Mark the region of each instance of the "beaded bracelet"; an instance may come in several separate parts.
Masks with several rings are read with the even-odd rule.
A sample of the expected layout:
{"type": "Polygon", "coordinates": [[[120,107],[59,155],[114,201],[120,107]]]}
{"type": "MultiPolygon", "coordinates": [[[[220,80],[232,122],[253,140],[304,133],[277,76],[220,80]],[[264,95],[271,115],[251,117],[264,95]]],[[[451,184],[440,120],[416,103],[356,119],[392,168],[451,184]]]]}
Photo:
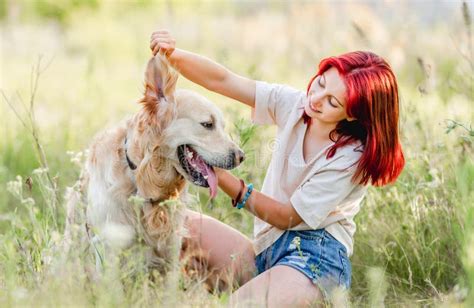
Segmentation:
{"type": "Polygon", "coordinates": [[[236,198],[234,199],[232,199],[232,206],[235,207],[236,207],[237,204],[241,198],[245,187],[245,184],[243,180],[241,179],[240,178],[240,183],[241,187],[239,192],[236,198]]]}
{"type": "Polygon", "coordinates": [[[242,209],[244,206],[253,190],[253,185],[251,182],[247,187],[248,190],[247,191],[242,201],[243,202],[237,203],[237,209],[242,209]]]}

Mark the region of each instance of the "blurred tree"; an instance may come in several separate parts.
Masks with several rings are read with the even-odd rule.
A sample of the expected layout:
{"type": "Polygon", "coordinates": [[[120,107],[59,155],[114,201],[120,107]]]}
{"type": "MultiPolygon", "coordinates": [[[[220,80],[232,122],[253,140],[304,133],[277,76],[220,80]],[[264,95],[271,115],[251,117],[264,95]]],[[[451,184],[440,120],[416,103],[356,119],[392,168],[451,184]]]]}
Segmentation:
{"type": "Polygon", "coordinates": [[[3,20],[7,15],[7,0],[0,0],[0,20],[3,20]]]}
{"type": "Polygon", "coordinates": [[[63,0],[59,1],[55,0],[19,0],[15,1],[9,0],[0,0],[0,20],[7,18],[9,11],[13,9],[19,11],[21,15],[30,15],[37,16],[41,18],[52,19],[57,21],[63,24],[67,23],[69,16],[73,10],[81,8],[97,9],[100,5],[101,0],[63,0]]]}
{"type": "Polygon", "coordinates": [[[37,0],[33,1],[35,10],[41,17],[43,17],[55,19],[62,23],[66,22],[69,14],[73,10],[82,7],[97,8],[99,4],[99,0],[64,0],[60,1],[52,0],[37,0]]]}

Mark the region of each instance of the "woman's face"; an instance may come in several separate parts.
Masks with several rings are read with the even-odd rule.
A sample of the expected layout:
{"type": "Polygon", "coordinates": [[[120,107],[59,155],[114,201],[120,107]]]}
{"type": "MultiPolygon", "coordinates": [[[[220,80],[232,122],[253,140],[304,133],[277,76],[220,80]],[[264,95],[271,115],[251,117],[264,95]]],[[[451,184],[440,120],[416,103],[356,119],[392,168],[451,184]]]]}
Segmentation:
{"type": "Polygon", "coordinates": [[[311,117],[313,121],[318,121],[322,124],[333,124],[335,125],[342,120],[346,119],[351,122],[355,118],[349,118],[346,112],[347,90],[344,81],[340,76],[336,68],[332,67],[320,75],[315,78],[311,85],[307,96],[308,100],[305,109],[307,115],[311,117]]]}

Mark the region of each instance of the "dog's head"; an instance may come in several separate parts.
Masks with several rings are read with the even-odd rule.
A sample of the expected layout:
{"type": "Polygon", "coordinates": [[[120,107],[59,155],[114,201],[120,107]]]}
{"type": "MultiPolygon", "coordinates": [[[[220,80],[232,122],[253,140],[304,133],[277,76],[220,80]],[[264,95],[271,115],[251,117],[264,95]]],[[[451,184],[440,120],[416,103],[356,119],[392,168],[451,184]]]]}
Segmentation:
{"type": "Polygon", "coordinates": [[[219,109],[204,97],[193,92],[184,90],[176,90],[177,73],[173,71],[165,59],[159,55],[149,60],[145,75],[145,89],[144,96],[141,101],[143,108],[134,119],[135,126],[131,133],[133,142],[129,149],[130,154],[140,161],[137,174],[137,185],[139,193],[149,198],[158,197],[156,191],[175,184],[184,178],[198,186],[210,188],[211,197],[215,197],[217,190],[217,179],[213,167],[231,169],[239,165],[244,160],[244,154],[225,132],[223,117],[219,109]]]}

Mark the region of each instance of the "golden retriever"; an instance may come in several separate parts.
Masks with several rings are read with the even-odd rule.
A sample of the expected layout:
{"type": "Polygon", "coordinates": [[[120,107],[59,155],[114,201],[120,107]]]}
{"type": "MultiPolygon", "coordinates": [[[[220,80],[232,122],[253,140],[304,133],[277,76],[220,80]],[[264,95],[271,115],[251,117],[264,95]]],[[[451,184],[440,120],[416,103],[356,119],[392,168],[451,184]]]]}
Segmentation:
{"type": "Polygon", "coordinates": [[[90,146],[88,159],[86,163],[87,215],[87,222],[95,238],[106,246],[125,248],[135,241],[138,230],[143,230],[145,241],[152,249],[153,255],[150,266],[163,266],[169,257],[169,246],[180,240],[175,234],[183,228],[183,208],[162,201],[182,199],[185,194],[186,180],[203,187],[209,187],[211,197],[215,197],[217,190],[217,179],[212,166],[227,169],[237,167],[244,158],[243,151],[225,134],[223,118],[219,109],[204,97],[191,91],[175,89],[178,75],[170,66],[164,57],[159,55],[150,59],[146,67],[144,96],[140,101],[142,107],[140,111],[120,124],[99,134],[90,146]],[[137,214],[136,206],[129,198],[135,195],[141,197],[144,201],[137,214]]]}

